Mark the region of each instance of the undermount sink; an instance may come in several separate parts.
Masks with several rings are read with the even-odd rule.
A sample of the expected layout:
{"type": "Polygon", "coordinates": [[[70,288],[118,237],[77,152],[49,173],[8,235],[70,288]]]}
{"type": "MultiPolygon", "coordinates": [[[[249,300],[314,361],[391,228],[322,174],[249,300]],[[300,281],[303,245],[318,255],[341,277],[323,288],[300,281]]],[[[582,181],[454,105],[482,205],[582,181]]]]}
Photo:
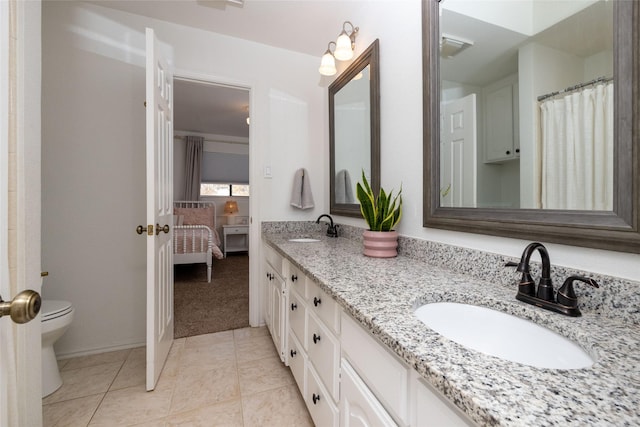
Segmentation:
{"type": "Polygon", "coordinates": [[[460,303],[440,302],[423,305],[415,310],[416,316],[427,326],[447,338],[470,349],[510,361],[539,368],[562,369],[578,369],[590,367],[596,362],[581,347],[572,341],[548,329],[534,323],[506,313],[484,307],[460,303]]]}
{"type": "Polygon", "coordinates": [[[319,239],[311,238],[293,238],[288,240],[291,242],[304,243],[320,242],[318,241],[321,241],[319,239]]]}

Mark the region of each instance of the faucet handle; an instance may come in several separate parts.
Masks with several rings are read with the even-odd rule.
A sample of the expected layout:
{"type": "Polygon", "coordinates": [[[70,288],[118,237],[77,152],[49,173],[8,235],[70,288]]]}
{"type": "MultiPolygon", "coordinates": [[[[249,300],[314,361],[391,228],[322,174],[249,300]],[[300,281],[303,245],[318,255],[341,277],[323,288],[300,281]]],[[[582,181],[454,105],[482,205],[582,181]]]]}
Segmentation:
{"type": "Polygon", "coordinates": [[[516,271],[522,272],[522,277],[518,285],[518,293],[527,294],[525,295],[535,296],[535,285],[532,277],[527,269],[523,271],[520,269],[521,263],[510,262],[505,263],[505,267],[517,267],[516,271]]]}
{"type": "Polygon", "coordinates": [[[557,302],[562,305],[572,308],[577,308],[577,298],[573,286],[573,282],[577,280],[585,283],[595,288],[599,288],[598,283],[593,279],[582,276],[574,275],[567,278],[557,293],[557,302]]]}

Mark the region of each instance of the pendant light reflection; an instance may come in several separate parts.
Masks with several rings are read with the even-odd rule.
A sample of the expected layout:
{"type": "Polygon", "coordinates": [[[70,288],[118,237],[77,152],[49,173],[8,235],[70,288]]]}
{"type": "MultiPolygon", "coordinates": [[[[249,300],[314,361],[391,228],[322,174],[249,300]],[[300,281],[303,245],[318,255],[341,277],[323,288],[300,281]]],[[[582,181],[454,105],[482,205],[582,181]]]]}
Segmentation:
{"type": "Polygon", "coordinates": [[[360,27],[354,27],[350,21],[344,21],[342,31],[339,35],[336,42],[329,42],[327,51],[325,53],[322,58],[319,70],[320,74],[327,76],[335,75],[337,71],[335,64],[335,60],[346,61],[353,58],[355,45],[355,39],[360,27]],[[347,32],[347,24],[351,27],[350,32],[347,32]],[[334,52],[331,51],[331,45],[334,44],[334,52]]]}

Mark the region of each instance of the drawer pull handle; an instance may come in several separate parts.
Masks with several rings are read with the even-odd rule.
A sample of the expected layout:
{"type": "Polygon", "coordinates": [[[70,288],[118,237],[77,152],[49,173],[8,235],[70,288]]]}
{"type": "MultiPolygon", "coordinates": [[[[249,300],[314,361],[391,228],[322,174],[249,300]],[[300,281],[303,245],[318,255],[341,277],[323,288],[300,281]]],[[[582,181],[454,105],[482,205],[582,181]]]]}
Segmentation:
{"type": "Polygon", "coordinates": [[[320,395],[316,395],[314,392],[312,395],[312,399],[315,406],[319,400],[320,402],[320,395]]]}
{"type": "Polygon", "coordinates": [[[292,282],[293,282],[297,281],[298,277],[297,279],[297,275],[292,275],[291,278],[292,282]]]}
{"type": "Polygon", "coordinates": [[[291,309],[293,312],[296,308],[297,310],[297,304],[293,303],[291,305],[291,309]]]}
{"type": "Polygon", "coordinates": [[[314,297],[313,303],[314,301],[314,306],[316,306],[316,307],[321,304],[321,299],[316,297],[314,297]]]}
{"type": "Polygon", "coordinates": [[[320,342],[321,338],[318,334],[317,336],[314,332],[313,337],[313,341],[315,345],[319,340],[320,342]]]}
{"type": "Polygon", "coordinates": [[[290,354],[292,358],[296,356],[297,354],[297,352],[293,350],[290,350],[290,354]]]}

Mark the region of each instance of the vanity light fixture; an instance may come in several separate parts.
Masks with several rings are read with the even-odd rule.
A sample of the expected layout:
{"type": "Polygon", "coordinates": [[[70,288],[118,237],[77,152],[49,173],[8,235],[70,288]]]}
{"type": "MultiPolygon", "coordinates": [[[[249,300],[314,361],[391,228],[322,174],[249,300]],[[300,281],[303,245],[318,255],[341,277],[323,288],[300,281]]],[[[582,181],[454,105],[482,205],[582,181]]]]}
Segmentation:
{"type": "Polygon", "coordinates": [[[345,21],[343,24],[343,28],[336,42],[336,46],[334,54],[335,58],[342,61],[349,60],[353,57],[355,45],[355,39],[359,29],[358,27],[354,27],[350,21],[345,21]],[[346,28],[347,24],[351,26],[351,32],[348,34],[346,28]]]}
{"type": "Polygon", "coordinates": [[[345,61],[353,58],[355,45],[355,39],[360,27],[354,27],[350,21],[344,21],[342,31],[338,37],[336,42],[329,42],[327,50],[322,58],[319,70],[320,74],[328,76],[332,76],[337,72],[335,64],[335,60],[345,61]],[[347,24],[351,27],[350,32],[347,32],[347,24]],[[334,44],[334,52],[331,51],[331,45],[334,44]]]}
{"type": "Polygon", "coordinates": [[[331,44],[336,45],[336,43],[332,41],[328,43],[328,47],[322,58],[321,63],[319,70],[320,74],[327,76],[331,76],[337,73],[335,63],[335,59],[334,55],[331,50],[331,44]]]}

